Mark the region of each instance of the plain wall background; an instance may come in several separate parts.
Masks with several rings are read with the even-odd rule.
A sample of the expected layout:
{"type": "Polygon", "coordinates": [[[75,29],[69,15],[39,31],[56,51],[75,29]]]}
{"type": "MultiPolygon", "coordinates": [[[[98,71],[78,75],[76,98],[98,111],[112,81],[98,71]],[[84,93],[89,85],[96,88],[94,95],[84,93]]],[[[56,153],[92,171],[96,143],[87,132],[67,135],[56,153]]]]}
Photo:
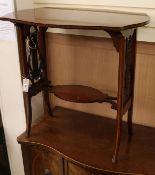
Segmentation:
{"type": "MultiPolygon", "coordinates": [[[[1,39],[0,44],[0,97],[0,101],[2,117],[4,129],[6,140],[7,146],[10,165],[12,175],[24,175],[24,173],[22,157],[20,146],[17,142],[16,139],[25,129],[25,114],[23,102],[23,98],[21,88],[21,81],[19,65],[18,52],[17,44],[16,40],[12,41],[2,41],[1,39]]],[[[32,8],[33,4],[32,0],[18,0],[15,2],[17,9],[32,8]]]]}
{"type": "MultiPolygon", "coordinates": [[[[146,1],[144,0],[137,0],[133,1],[127,0],[82,0],[75,1],[69,0],[34,0],[34,6],[37,7],[56,7],[63,8],[67,7],[72,8],[82,8],[92,10],[100,10],[107,9],[119,11],[133,12],[140,13],[147,13],[150,17],[151,18],[150,22],[147,26],[139,28],[138,31],[138,41],[142,41],[155,42],[155,1],[153,0],[146,1]]],[[[51,31],[56,33],[58,32],[75,34],[84,35],[90,35],[102,37],[105,36],[104,32],[100,31],[95,31],[73,30],[67,31],[69,30],[58,30],[56,29],[51,31]]]]}

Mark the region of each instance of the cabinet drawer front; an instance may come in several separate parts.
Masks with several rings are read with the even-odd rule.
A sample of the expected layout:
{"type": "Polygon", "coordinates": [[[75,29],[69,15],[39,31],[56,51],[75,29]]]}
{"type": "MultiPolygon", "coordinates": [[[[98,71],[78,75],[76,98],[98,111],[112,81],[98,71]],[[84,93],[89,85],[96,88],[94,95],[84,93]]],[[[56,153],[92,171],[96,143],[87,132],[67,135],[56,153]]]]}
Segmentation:
{"type": "Polygon", "coordinates": [[[62,158],[58,156],[54,153],[50,151],[48,151],[44,148],[36,146],[24,146],[24,148],[22,148],[23,155],[23,159],[28,163],[28,167],[25,167],[25,174],[28,175],[62,175],[63,173],[63,169],[62,158]],[[26,170],[29,169],[28,171],[26,170]]]}
{"type": "Polygon", "coordinates": [[[68,163],[68,175],[92,175],[92,173],[91,173],[85,169],[78,166],[69,162],[68,163]]]}
{"type": "MultiPolygon", "coordinates": [[[[93,172],[89,170],[76,165],[70,162],[68,162],[68,167],[67,165],[68,169],[67,167],[68,171],[67,169],[67,175],[116,175],[116,174],[117,173],[108,172],[104,173],[106,172],[102,173],[104,172],[93,172]]],[[[122,174],[117,174],[117,175],[121,175],[122,174]]]]}

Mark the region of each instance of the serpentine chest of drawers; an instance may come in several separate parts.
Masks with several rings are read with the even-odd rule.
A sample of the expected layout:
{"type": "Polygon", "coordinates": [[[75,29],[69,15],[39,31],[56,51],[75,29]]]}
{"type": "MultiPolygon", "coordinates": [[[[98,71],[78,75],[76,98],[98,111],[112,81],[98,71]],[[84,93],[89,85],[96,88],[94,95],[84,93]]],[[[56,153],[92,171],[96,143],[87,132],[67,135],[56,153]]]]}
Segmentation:
{"type": "Polygon", "coordinates": [[[140,138],[146,138],[148,133],[152,135],[150,140],[155,140],[155,129],[134,125],[135,133],[132,138],[132,121],[134,88],[134,84],[136,45],[136,40],[137,28],[146,25],[149,21],[149,17],[145,14],[127,13],[111,11],[96,11],[69,9],[47,8],[39,8],[14,12],[0,18],[1,20],[13,22],[16,25],[18,42],[20,63],[21,69],[21,74],[23,78],[24,99],[26,112],[26,132],[18,137],[18,141],[21,145],[23,156],[25,171],[26,175],[85,175],[118,174],[148,174],[155,173],[155,169],[152,163],[155,159],[155,143],[149,142],[145,143],[145,139],[140,138]],[[116,96],[111,96],[91,87],[80,85],[52,85],[48,79],[47,70],[47,64],[45,39],[45,34],[48,28],[78,29],[103,30],[111,36],[114,46],[119,54],[118,81],[118,91],[116,96]],[[59,107],[52,109],[50,104],[49,93],[53,93],[57,97],[64,100],[77,103],[110,103],[112,109],[117,111],[116,121],[114,120],[59,107]],[[31,103],[32,97],[41,92],[43,93],[44,109],[44,117],[38,121],[31,127],[32,117],[32,108],[31,103]],[[127,124],[122,121],[122,117],[128,111],[128,120],[127,124]],[[128,133],[123,129],[128,126],[128,133]]]}

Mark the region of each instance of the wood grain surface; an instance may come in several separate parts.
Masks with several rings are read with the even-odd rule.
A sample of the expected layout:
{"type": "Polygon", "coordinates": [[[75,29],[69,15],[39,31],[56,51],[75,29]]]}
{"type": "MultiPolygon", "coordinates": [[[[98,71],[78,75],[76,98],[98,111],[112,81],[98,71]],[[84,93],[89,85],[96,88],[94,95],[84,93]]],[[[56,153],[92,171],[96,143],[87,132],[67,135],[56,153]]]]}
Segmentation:
{"type": "Polygon", "coordinates": [[[6,21],[10,21],[16,23],[31,25],[35,25],[39,26],[50,27],[76,29],[80,28],[83,29],[93,29],[106,30],[110,30],[119,31],[134,28],[140,27],[145,25],[149,23],[149,18],[146,14],[130,13],[111,11],[97,11],[81,10],[69,9],[47,8],[35,8],[37,9],[32,9],[20,11],[12,13],[0,18],[2,20],[6,21]]]}
{"type": "Polygon", "coordinates": [[[127,132],[127,127],[125,123],[123,123],[122,138],[118,160],[118,163],[116,164],[111,163],[111,157],[113,153],[114,128],[115,124],[115,120],[114,120],[80,112],[76,112],[72,110],[68,110],[64,108],[57,107],[53,112],[54,116],[50,118],[44,118],[34,125],[32,129],[32,134],[30,138],[25,138],[25,133],[18,138],[18,142],[24,145],[39,145],[55,152],[59,155],[65,158],[74,162],[75,164],[83,166],[91,170],[97,170],[103,172],[111,172],[127,174],[146,174],[151,175],[155,174],[155,168],[154,164],[155,160],[155,129],[138,125],[134,125],[134,134],[132,140],[128,139],[127,132]]]}

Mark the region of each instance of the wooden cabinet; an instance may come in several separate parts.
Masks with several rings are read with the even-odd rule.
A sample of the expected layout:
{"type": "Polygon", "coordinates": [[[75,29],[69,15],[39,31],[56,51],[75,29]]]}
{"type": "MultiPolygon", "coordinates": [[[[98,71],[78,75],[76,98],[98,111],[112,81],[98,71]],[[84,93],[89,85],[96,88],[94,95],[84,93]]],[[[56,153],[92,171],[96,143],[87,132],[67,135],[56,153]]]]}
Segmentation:
{"type": "Polygon", "coordinates": [[[43,147],[45,146],[40,146],[34,145],[36,146],[28,145],[24,145],[20,146],[22,147],[23,158],[25,167],[25,175],[68,175],[108,175],[105,173],[100,173],[94,172],[90,169],[77,165],[76,164],[66,160],[57,154],[50,150],[49,152],[48,148],[43,147]]]}
{"type": "Polygon", "coordinates": [[[106,11],[97,11],[69,9],[47,8],[37,8],[10,13],[4,17],[0,17],[1,20],[13,22],[16,26],[21,70],[21,77],[23,77],[23,91],[26,115],[26,132],[18,137],[18,142],[21,144],[24,162],[25,171],[26,175],[93,175],[116,174],[148,174],[155,173],[155,168],[152,162],[155,162],[155,143],[151,141],[155,138],[155,130],[141,126],[136,125],[132,126],[133,101],[134,97],[134,81],[136,57],[136,40],[137,28],[148,24],[150,18],[145,14],[141,14],[106,11]],[[86,85],[79,85],[67,84],[53,85],[48,78],[46,51],[46,32],[49,27],[55,28],[72,29],[80,29],[103,30],[110,35],[114,46],[119,55],[118,74],[118,91],[115,96],[102,92],[94,87],[89,87],[86,85]],[[52,109],[49,94],[51,93],[63,100],[76,103],[109,103],[112,109],[116,111],[117,115],[115,120],[71,110],[58,107],[52,109]],[[31,127],[32,119],[32,98],[40,92],[43,92],[44,114],[43,118],[31,127]],[[127,112],[127,124],[122,121],[123,115],[127,112]],[[131,139],[133,126],[136,134],[131,139]],[[144,138],[148,139],[146,143],[144,138]],[[149,140],[148,135],[151,135],[149,140]]]}
{"type": "Polygon", "coordinates": [[[68,162],[67,170],[68,174],[69,175],[80,175],[78,174],[83,175],[93,175],[91,172],[85,169],[74,164],[70,162],[68,162]]]}
{"type": "Polygon", "coordinates": [[[127,174],[134,175],[144,174],[155,175],[155,168],[154,164],[155,160],[155,129],[138,125],[133,125],[135,133],[131,141],[126,136],[127,131],[126,130],[127,124],[123,122],[121,149],[119,156],[118,163],[116,164],[111,163],[110,155],[111,156],[113,152],[114,128],[115,120],[101,117],[85,113],[67,109],[60,107],[56,107],[53,111],[53,117],[44,117],[33,126],[31,132],[31,137],[27,138],[24,133],[17,138],[22,147],[23,156],[26,175],[39,175],[36,173],[50,173],[58,175],[60,174],[67,175],[105,175],[118,174],[123,175],[127,174]]]}

